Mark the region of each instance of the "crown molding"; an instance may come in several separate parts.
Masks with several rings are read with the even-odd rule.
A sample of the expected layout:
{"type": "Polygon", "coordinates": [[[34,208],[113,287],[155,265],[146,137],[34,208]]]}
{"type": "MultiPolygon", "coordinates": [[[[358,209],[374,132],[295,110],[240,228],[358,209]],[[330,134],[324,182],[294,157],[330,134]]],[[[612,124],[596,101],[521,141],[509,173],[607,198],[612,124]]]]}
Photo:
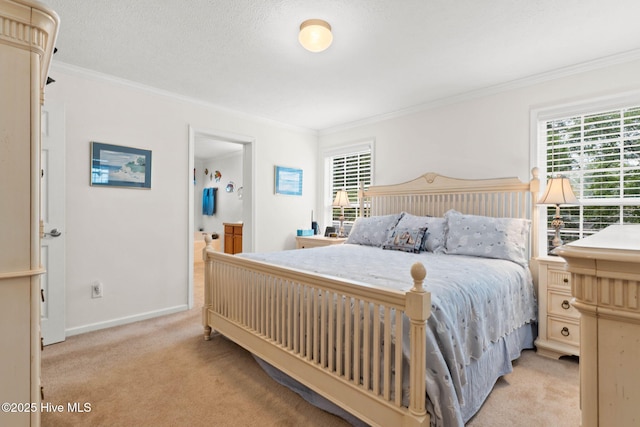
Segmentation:
{"type": "Polygon", "coordinates": [[[98,81],[107,82],[143,92],[161,96],[174,100],[212,109],[241,118],[284,129],[291,131],[317,136],[318,132],[315,130],[284,123],[271,119],[246,113],[231,109],[199,99],[178,94],[169,91],[146,85],[74,65],[54,60],[51,67],[51,71],[58,71],[98,81]]]}
{"type": "Polygon", "coordinates": [[[139,83],[54,60],[51,69],[97,80],[103,81],[162,96],[175,100],[214,109],[234,116],[293,131],[315,136],[322,136],[413,114],[418,113],[432,109],[526,87],[561,78],[634,61],[640,59],[640,49],[633,50],[530,76],[508,82],[431,101],[411,107],[319,130],[300,127],[259,116],[252,115],[198,99],[181,95],[139,83]]]}
{"type": "Polygon", "coordinates": [[[619,64],[640,60],[640,49],[633,50],[562,68],[530,76],[504,83],[439,99],[422,104],[388,113],[324,129],[318,132],[319,136],[327,135],[366,125],[372,124],[421,112],[431,109],[458,103],[530,86],[557,79],[600,69],[619,64]]]}

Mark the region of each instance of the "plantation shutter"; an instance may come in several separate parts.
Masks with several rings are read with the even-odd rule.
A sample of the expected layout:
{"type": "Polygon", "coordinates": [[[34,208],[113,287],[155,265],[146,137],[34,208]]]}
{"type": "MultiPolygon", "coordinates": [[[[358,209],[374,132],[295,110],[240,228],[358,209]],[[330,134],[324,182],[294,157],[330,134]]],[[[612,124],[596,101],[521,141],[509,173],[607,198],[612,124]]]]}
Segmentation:
{"type": "MultiPolygon", "coordinates": [[[[359,215],[358,196],[358,192],[361,184],[368,188],[371,183],[371,149],[366,149],[341,155],[336,155],[331,158],[332,171],[331,184],[331,200],[334,201],[337,190],[346,190],[348,194],[352,207],[344,209],[345,219],[345,224],[352,224],[359,215]]],[[[332,219],[335,225],[339,220],[341,208],[332,208],[332,219]]]]}

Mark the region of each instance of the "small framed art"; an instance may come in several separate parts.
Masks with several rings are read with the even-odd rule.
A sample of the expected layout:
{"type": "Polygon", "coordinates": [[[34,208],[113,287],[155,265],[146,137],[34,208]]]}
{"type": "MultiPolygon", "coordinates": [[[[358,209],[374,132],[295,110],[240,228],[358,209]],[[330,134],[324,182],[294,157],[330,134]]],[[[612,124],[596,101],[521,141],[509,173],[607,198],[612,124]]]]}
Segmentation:
{"type": "Polygon", "coordinates": [[[98,142],[91,142],[91,169],[90,173],[91,177],[91,186],[108,186],[138,188],[149,189],[151,186],[151,168],[152,154],[150,150],[146,150],[129,147],[106,144],[98,142]]]}
{"type": "Polygon", "coordinates": [[[289,167],[275,166],[275,193],[278,194],[300,196],[302,195],[302,191],[303,173],[302,169],[290,168],[289,167]]]}

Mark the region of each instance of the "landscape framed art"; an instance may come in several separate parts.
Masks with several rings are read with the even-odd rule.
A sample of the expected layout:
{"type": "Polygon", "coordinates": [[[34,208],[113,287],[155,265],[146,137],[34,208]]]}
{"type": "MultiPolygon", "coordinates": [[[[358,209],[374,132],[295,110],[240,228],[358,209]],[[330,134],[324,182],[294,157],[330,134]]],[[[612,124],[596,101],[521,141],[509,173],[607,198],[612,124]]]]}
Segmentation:
{"type": "Polygon", "coordinates": [[[91,142],[91,159],[90,182],[91,186],[99,186],[122,187],[151,189],[151,176],[152,152],[148,150],[102,143],[98,142],[91,142]]]}

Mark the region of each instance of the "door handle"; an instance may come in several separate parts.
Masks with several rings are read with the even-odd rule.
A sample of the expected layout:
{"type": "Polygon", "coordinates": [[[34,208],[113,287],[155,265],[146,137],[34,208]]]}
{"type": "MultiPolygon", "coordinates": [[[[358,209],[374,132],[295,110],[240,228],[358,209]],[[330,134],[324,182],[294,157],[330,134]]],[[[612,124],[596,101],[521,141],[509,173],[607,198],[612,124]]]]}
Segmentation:
{"type": "Polygon", "coordinates": [[[45,232],[44,235],[46,236],[57,237],[61,235],[62,233],[56,227],[49,232],[45,232]]]}

